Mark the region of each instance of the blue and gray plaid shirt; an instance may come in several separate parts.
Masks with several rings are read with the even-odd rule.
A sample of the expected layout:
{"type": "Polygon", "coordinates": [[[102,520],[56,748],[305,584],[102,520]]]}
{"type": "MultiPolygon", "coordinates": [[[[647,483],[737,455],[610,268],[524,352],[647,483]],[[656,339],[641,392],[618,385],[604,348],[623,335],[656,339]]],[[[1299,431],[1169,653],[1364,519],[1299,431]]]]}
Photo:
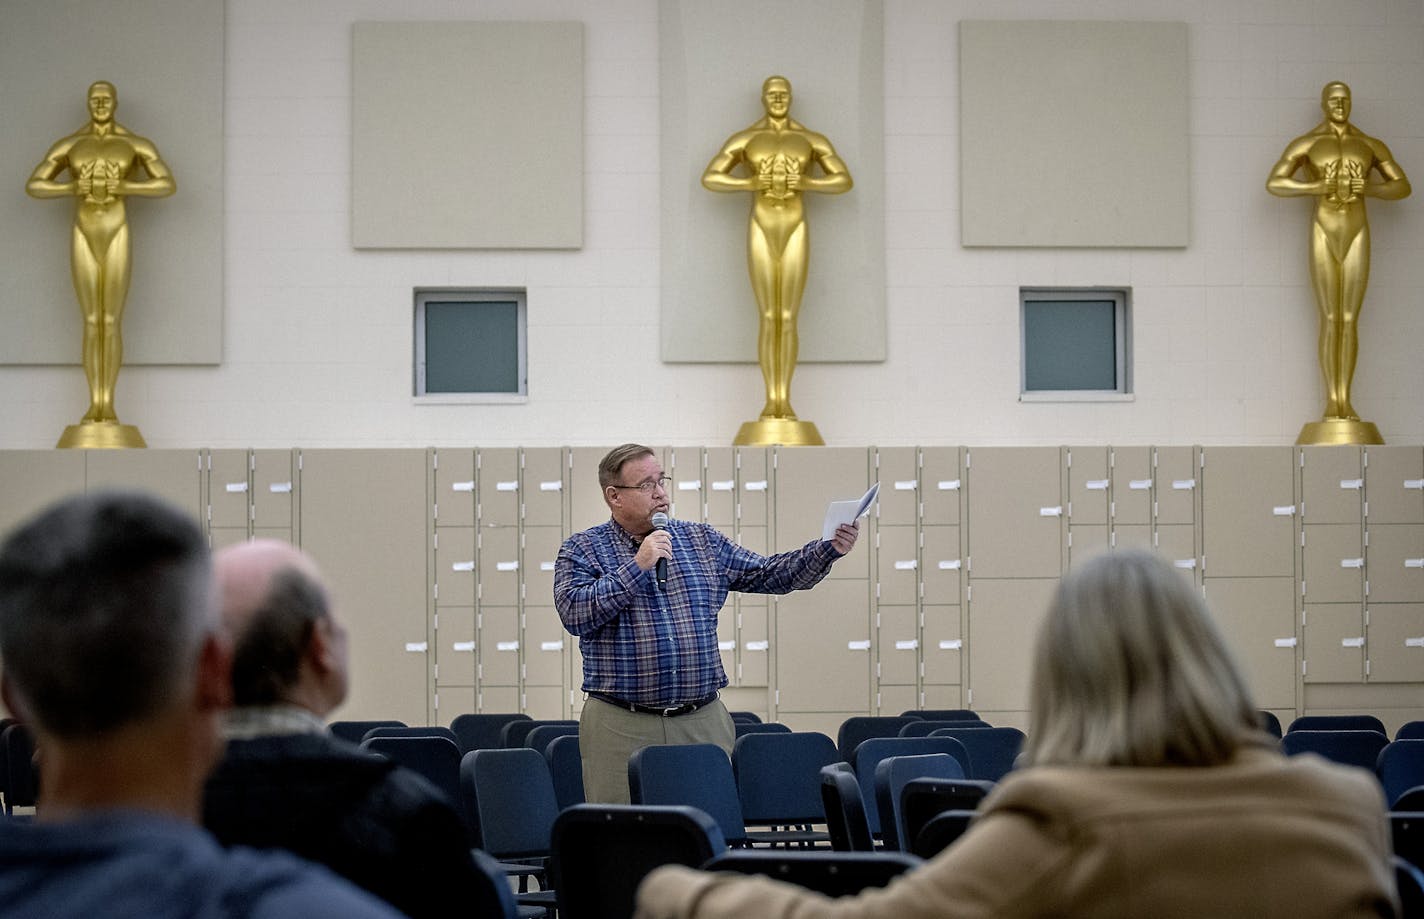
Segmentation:
{"type": "Polygon", "coordinates": [[[730,591],[776,594],[809,588],[824,578],[839,555],[831,542],[817,539],[797,550],[766,557],[737,545],[709,525],[678,520],[669,521],[673,552],[665,591],[658,590],[653,570],[641,571],[634,560],[639,542],[613,520],[571,536],[562,545],[555,566],[554,601],[567,631],[579,637],[584,669],[583,691],[601,692],[638,704],[668,706],[704,699],[728,683],[717,647],[717,617],[730,591]]]}

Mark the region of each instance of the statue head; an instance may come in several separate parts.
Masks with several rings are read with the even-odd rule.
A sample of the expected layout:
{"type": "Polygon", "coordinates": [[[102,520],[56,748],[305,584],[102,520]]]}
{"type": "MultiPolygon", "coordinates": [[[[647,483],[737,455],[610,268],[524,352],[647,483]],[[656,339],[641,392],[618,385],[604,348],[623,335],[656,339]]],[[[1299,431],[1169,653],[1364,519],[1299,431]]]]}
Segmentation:
{"type": "Polygon", "coordinates": [[[92,120],[97,123],[107,123],[113,119],[117,103],[117,95],[115,87],[107,81],[97,81],[88,88],[88,108],[92,120]]]}
{"type": "Polygon", "coordinates": [[[767,115],[774,118],[785,118],[789,113],[792,96],[791,85],[788,79],[774,74],[764,81],[762,92],[762,101],[767,115]]]}
{"type": "Polygon", "coordinates": [[[1328,120],[1336,124],[1343,124],[1348,122],[1351,110],[1351,92],[1348,85],[1340,81],[1332,81],[1324,86],[1321,93],[1321,106],[1328,120]]]}

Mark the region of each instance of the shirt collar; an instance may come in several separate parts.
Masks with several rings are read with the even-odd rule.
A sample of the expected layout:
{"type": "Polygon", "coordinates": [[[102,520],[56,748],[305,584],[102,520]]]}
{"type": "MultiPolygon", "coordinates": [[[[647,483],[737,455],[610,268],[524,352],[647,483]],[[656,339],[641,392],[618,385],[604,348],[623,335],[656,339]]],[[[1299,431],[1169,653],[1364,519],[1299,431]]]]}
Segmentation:
{"type": "Polygon", "coordinates": [[[268,707],[242,707],[233,709],[226,714],[223,729],[224,736],[230,740],[245,740],[265,736],[303,734],[327,734],[327,725],[310,710],[294,705],[276,705],[268,707]]]}

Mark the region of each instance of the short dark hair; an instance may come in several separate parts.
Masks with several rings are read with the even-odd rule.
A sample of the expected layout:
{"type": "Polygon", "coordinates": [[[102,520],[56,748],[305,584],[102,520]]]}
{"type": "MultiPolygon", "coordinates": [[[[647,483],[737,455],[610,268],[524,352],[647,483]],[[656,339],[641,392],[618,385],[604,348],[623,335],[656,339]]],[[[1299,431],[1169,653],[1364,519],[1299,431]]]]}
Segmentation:
{"type": "Polygon", "coordinates": [[[183,679],[192,673],[202,641],[216,626],[209,552],[199,526],[189,514],[151,496],[135,492],[101,491],[60,500],[15,529],[0,546],[0,650],[7,676],[29,716],[41,730],[63,738],[95,737],[155,715],[180,692],[183,679]]]}
{"type": "Polygon", "coordinates": [[[622,467],[627,463],[645,456],[652,456],[657,455],[652,448],[637,443],[628,443],[614,448],[602,459],[599,465],[599,482],[601,491],[606,491],[607,487],[618,483],[622,467]]]}
{"type": "Polygon", "coordinates": [[[316,623],[330,614],[327,598],[323,588],[304,572],[295,567],[286,567],[273,574],[267,593],[240,633],[236,636],[232,676],[235,706],[269,706],[284,702],[287,692],[298,682],[301,661],[311,640],[316,623]]]}

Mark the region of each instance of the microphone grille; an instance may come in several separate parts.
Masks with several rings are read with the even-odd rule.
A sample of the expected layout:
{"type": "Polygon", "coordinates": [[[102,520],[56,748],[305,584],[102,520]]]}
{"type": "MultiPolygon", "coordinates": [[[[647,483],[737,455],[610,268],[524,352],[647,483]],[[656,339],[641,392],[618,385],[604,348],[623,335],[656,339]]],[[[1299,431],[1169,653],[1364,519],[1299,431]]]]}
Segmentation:
{"type": "Polygon", "coordinates": [[[652,514],[651,521],[655,528],[666,528],[669,522],[669,518],[668,515],[662,512],[652,514]]]}

